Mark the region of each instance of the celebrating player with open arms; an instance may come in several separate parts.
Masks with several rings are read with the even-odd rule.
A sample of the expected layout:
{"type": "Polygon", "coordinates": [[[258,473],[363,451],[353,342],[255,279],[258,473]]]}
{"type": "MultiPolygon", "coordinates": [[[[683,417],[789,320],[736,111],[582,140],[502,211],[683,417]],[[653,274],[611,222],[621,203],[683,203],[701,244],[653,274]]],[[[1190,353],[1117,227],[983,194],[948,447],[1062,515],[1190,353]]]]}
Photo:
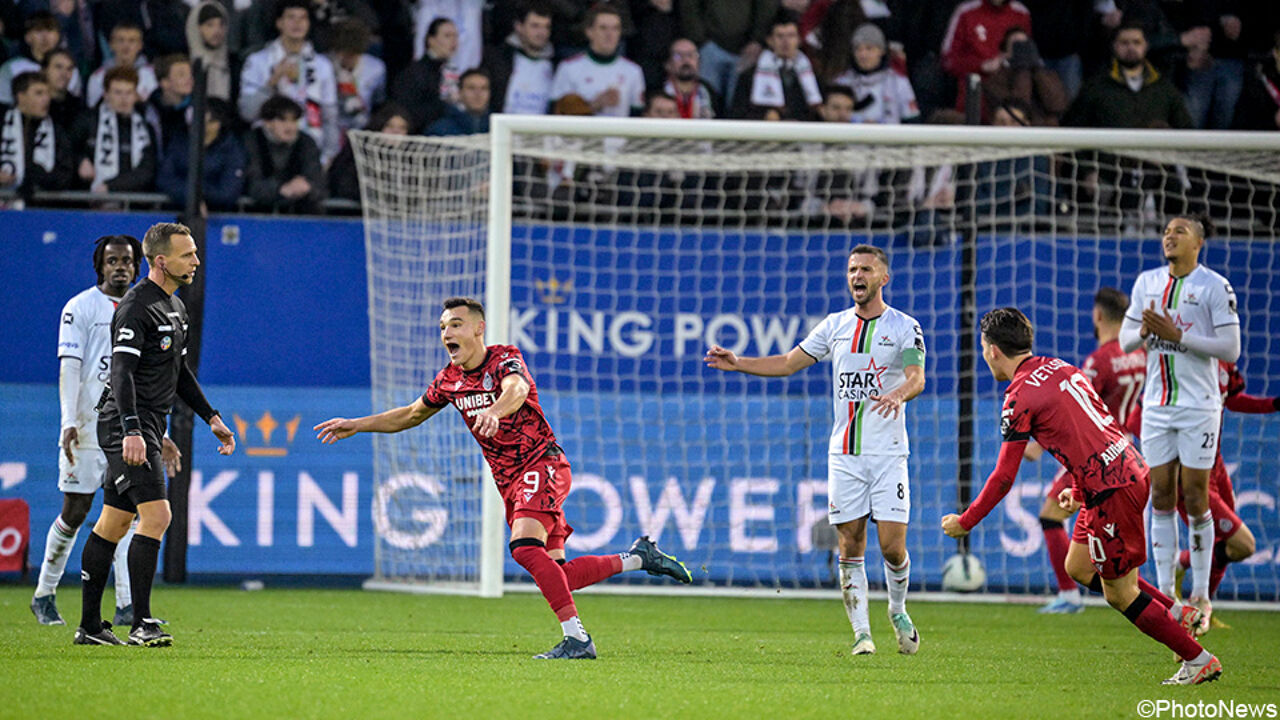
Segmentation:
{"type": "Polygon", "coordinates": [[[1190,552],[1193,586],[1189,600],[1201,610],[1206,626],[1210,612],[1209,590],[1215,530],[1209,497],[1209,478],[1217,453],[1222,404],[1218,380],[1218,360],[1234,363],[1240,354],[1241,340],[1234,290],[1222,276],[1198,263],[1199,254],[1210,230],[1205,219],[1181,215],[1168,221],[1162,244],[1166,266],[1142,272],[1135,282],[1119,339],[1126,352],[1146,343],[1147,373],[1141,428],[1142,452],[1151,466],[1152,548],[1160,590],[1172,595],[1179,539],[1174,507],[1181,494],[1189,517],[1190,552]]]}
{"type": "Polygon", "coordinates": [[[441,338],[450,360],[422,395],[407,406],[356,419],[334,418],[314,426],[320,440],[328,445],[361,432],[395,433],[417,426],[451,403],[459,410],[481,448],[505,504],[512,558],[530,573],[563,627],[564,639],[552,649],[535,657],[539,659],[595,659],[596,649],[579,618],[571,592],[624,571],[643,569],[652,575],[666,575],[686,584],[693,580],[684,564],[661,552],[647,536],[637,539],[629,552],[602,556],[582,556],[565,563],[565,541],[573,531],[561,508],[571,486],[571,467],[542,411],[534,382],[517,347],[506,345],[486,346],[484,308],[477,300],[453,297],[444,302],[440,323],[441,338]]]}
{"type": "Polygon", "coordinates": [[[977,498],[962,515],[948,514],[942,518],[942,528],[950,537],[963,537],[993,509],[1011,489],[1028,441],[1033,438],[1067,468],[1072,486],[1061,491],[1060,502],[1071,513],[1081,505],[1065,567],[1078,582],[1104,594],[1106,601],[1145,633],[1170,648],[1183,660],[1181,667],[1165,684],[1197,684],[1218,678],[1223,665],[1187,633],[1200,616],[1193,606],[1178,606],[1179,620],[1169,614],[1175,601],[1141,579],[1137,571],[1147,558],[1143,516],[1148,496],[1149,469],[1082,371],[1060,359],[1032,355],[1033,329],[1026,317],[1015,308],[1001,308],[987,313],[980,324],[983,356],[997,381],[1011,381],[1005,395],[1001,423],[1003,442],[996,466],[977,498]]]}
{"type": "Polygon", "coordinates": [[[786,354],[757,358],[741,357],[717,345],[709,349],[704,362],[711,368],[763,376],[788,376],[830,356],[833,364],[834,422],[828,453],[829,522],[837,528],[840,554],[840,576],[845,606],[856,638],[851,652],[855,655],[875,653],[868,617],[865,553],[868,518],[876,522],[889,596],[889,613],[901,654],[915,654],[920,637],[905,609],[910,563],[906,547],[906,532],[911,508],[907,468],[908,444],[903,404],[920,394],[925,386],[923,333],[915,319],[885,304],[882,291],[890,278],[887,255],[879,248],[861,244],[852,250],[847,261],[847,282],[855,307],[827,316],[798,346],[786,354]]]}

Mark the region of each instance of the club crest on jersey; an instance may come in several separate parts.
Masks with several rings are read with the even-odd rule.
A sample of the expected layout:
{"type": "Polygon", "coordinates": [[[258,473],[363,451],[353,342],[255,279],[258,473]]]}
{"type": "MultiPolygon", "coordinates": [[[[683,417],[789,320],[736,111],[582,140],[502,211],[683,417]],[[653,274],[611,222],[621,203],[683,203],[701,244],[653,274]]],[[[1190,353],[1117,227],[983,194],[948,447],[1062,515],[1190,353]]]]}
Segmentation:
{"type": "Polygon", "coordinates": [[[1116,527],[1116,523],[1107,523],[1103,528],[1106,533],[1111,537],[1115,538],[1116,527]]]}
{"type": "Polygon", "coordinates": [[[494,388],[494,382],[493,378],[490,373],[486,372],[483,377],[482,385],[484,390],[489,391],[494,388]]]}
{"type": "Polygon", "coordinates": [[[453,390],[456,391],[460,390],[463,384],[463,380],[458,380],[454,382],[453,386],[453,390]]]}
{"type": "Polygon", "coordinates": [[[172,337],[167,335],[161,339],[160,348],[162,351],[166,351],[172,347],[172,337]]]}

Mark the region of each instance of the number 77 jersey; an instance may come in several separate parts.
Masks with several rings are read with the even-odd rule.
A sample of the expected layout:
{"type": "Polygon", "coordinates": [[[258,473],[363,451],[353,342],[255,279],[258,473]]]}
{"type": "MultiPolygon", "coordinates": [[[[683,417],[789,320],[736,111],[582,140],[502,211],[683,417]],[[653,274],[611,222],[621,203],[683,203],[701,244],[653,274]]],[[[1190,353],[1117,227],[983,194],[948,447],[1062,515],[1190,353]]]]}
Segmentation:
{"type": "Polygon", "coordinates": [[[1071,475],[1078,499],[1090,507],[1105,494],[1145,478],[1148,471],[1145,462],[1129,442],[1121,425],[1109,411],[1082,370],[1056,358],[1034,356],[1026,359],[1018,367],[1006,392],[1002,415],[1001,430],[1004,442],[1019,442],[1033,438],[1059,461],[1071,475]]]}

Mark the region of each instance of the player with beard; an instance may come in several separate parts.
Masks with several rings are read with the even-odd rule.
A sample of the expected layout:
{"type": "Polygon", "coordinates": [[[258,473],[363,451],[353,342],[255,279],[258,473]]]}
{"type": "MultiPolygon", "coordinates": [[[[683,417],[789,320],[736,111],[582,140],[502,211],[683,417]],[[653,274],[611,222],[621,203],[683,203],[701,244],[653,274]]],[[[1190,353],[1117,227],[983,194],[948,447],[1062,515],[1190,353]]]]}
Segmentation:
{"type": "Polygon", "coordinates": [[[128,644],[155,647],[171,645],[172,638],[151,613],[151,592],[161,540],[171,518],[161,459],[161,440],[176,396],[209,424],[219,443],[218,453],[228,455],[235,450],[234,436],[208,402],[185,359],[189,322],[184,303],[173,294],[177,289],[190,284],[200,263],[189,228],[177,223],[159,223],[148,229],[142,244],[149,268],[148,276],[125,294],[113,315],[110,389],[102,401],[97,430],[107,464],[103,509],[82,551],[82,617],[74,639],[76,645],[125,645],[101,622],[101,599],[114,551],[136,516],[139,522],[127,556],[133,596],[134,618],[128,644]]]}
{"type": "Polygon", "coordinates": [[[529,572],[561,624],[564,638],[557,646],[534,659],[596,659],[596,649],[578,615],[571,591],[594,584],[623,571],[644,570],[655,576],[664,575],[688,584],[693,578],[683,563],[661,552],[647,536],[637,539],[628,552],[601,556],[584,556],[565,562],[565,541],[573,531],[561,509],[571,487],[571,467],[540,406],[536,386],[519,349],[510,345],[486,346],[484,309],[480,301],[458,297],[444,300],[440,324],[441,340],[449,356],[449,364],[438,373],[423,395],[408,405],[358,419],[334,418],[314,426],[322,443],[331,444],[361,432],[395,433],[417,426],[450,404],[458,409],[481,448],[504,502],[511,537],[509,548],[513,559],[529,572]]]}
{"type": "Polygon", "coordinates": [[[1179,542],[1174,506],[1181,494],[1190,519],[1190,562],[1193,574],[1193,587],[1189,599],[1207,619],[1210,614],[1209,589],[1215,530],[1209,499],[1209,478],[1217,453],[1222,405],[1218,374],[1218,360],[1234,363],[1240,354],[1241,341],[1235,294],[1229,281],[1200,264],[1198,258],[1210,230],[1207,219],[1196,216],[1176,216],[1167,223],[1162,245],[1166,266],[1144,271],[1135,282],[1120,333],[1121,348],[1129,352],[1145,344],[1148,355],[1141,427],[1143,454],[1151,466],[1151,539],[1159,589],[1172,596],[1179,542]]]}
{"type": "Polygon", "coordinates": [[[829,521],[838,531],[840,578],[846,611],[854,633],[853,655],[873,654],[876,650],[868,620],[865,556],[868,520],[876,523],[889,597],[888,610],[901,654],[915,654],[921,638],[905,608],[910,569],[905,537],[911,508],[907,464],[909,449],[903,405],[923,392],[925,345],[922,331],[916,319],[884,303],[883,289],[891,279],[886,252],[870,245],[858,245],[849,254],[845,278],[855,306],[827,316],[799,345],[785,354],[762,357],[741,357],[719,345],[711,347],[704,362],[715,369],[772,377],[789,376],[828,357],[832,358],[834,419],[828,450],[829,521]]]}
{"type": "Polygon", "coordinates": [[[1148,496],[1148,468],[1083,372],[1060,359],[1032,355],[1033,329],[1028,319],[1014,307],[990,311],[980,322],[983,356],[996,380],[1011,382],[1006,390],[1001,419],[1002,443],[997,463],[979,495],[961,515],[949,514],[942,518],[942,530],[952,538],[964,537],[1009,493],[1028,442],[1033,438],[1067,468],[1072,484],[1058,496],[1063,509],[1071,513],[1084,505],[1075,526],[1065,565],[1075,580],[1103,593],[1108,603],[1146,634],[1172,649],[1183,662],[1177,673],[1163,684],[1191,685],[1216,680],[1223,665],[1192,638],[1186,629],[1198,618],[1194,607],[1180,606],[1182,625],[1169,612],[1175,601],[1140,579],[1138,570],[1147,558],[1143,515],[1148,496]]]}

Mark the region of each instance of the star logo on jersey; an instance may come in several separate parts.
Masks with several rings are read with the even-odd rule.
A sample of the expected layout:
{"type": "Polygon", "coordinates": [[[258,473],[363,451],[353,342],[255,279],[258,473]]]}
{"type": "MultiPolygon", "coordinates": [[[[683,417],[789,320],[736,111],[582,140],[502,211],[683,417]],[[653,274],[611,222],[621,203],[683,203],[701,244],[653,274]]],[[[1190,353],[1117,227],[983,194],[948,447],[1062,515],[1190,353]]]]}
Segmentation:
{"type": "Polygon", "coordinates": [[[1178,329],[1185,332],[1193,326],[1193,323],[1189,321],[1185,321],[1182,317],[1180,313],[1173,316],[1173,322],[1178,329]]]}
{"type": "Polygon", "coordinates": [[[1107,523],[1103,528],[1108,535],[1113,538],[1115,537],[1116,527],[1116,523],[1107,523]]]}
{"type": "Polygon", "coordinates": [[[878,387],[882,387],[882,375],[888,368],[888,366],[878,366],[875,361],[874,357],[869,359],[869,365],[861,370],[862,372],[869,373],[874,373],[875,382],[878,387]]]}

